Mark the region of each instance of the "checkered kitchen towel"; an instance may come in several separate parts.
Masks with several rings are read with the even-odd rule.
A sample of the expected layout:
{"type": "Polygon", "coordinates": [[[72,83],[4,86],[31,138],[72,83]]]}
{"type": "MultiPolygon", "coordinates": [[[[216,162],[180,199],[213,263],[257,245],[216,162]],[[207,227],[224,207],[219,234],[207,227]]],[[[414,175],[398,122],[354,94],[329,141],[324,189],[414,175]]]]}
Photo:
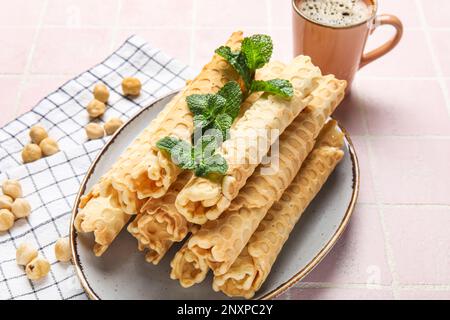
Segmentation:
{"type": "Polygon", "coordinates": [[[0,181],[7,179],[16,179],[21,182],[24,194],[31,204],[32,212],[28,219],[17,220],[12,228],[7,232],[0,233],[0,299],[82,299],[86,298],[71,265],[56,262],[53,251],[53,246],[57,239],[68,235],[71,209],[81,181],[91,163],[108,138],[88,142],[83,127],[90,121],[85,108],[92,98],[92,88],[97,82],[102,82],[108,86],[110,93],[107,110],[103,119],[118,117],[125,120],[160,96],[182,87],[192,72],[186,66],[149,45],[139,37],[133,36],[103,62],[66,83],[57,90],[46,97],[29,112],[24,114],[0,129],[0,181]],[[26,165],[22,165],[21,154],[22,147],[29,142],[28,132],[30,127],[39,122],[48,130],[50,136],[58,140],[61,152],[26,165]],[[15,261],[15,252],[18,245],[25,241],[34,243],[38,250],[51,264],[51,273],[41,281],[31,281],[26,278],[23,267],[18,266],[15,261]],[[121,80],[127,76],[135,76],[141,80],[143,87],[141,95],[134,100],[121,96],[121,80]]]}

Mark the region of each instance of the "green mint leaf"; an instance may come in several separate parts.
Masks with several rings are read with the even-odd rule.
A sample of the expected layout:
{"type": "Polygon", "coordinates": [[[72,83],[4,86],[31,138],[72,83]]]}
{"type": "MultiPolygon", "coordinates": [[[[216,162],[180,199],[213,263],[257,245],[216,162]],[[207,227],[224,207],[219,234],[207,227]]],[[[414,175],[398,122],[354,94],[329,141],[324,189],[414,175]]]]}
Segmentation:
{"type": "Polygon", "coordinates": [[[226,46],[221,46],[215,50],[215,53],[219,55],[225,59],[237,72],[243,79],[247,89],[247,91],[250,87],[251,81],[253,77],[251,70],[247,66],[244,55],[240,52],[232,52],[230,47],[226,46]]]}
{"type": "Polygon", "coordinates": [[[225,98],[220,95],[216,94],[213,94],[209,99],[207,111],[208,117],[213,118],[223,111],[226,107],[227,101],[225,98]]]}
{"type": "Polygon", "coordinates": [[[187,104],[190,110],[194,115],[203,114],[208,107],[209,101],[211,95],[205,94],[195,94],[188,96],[186,99],[187,104]]]}
{"type": "Polygon", "coordinates": [[[197,142],[194,147],[193,154],[194,152],[194,159],[195,159],[197,163],[201,163],[203,159],[204,159],[211,156],[215,153],[215,149],[217,148],[217,140],[215,136],[211,135],[203,135],[197,142]]]}
{"type": "Polygon", "coordinates": [[[267,81],[261,81],[255,80],[252,82],[251,89],[252,92],[261,91],[276,95],[285,98],[290,98],[293,96],[294,92],[292,84],[288,80],[282,79],[274,79],[267,81]]]}
{"type": "Polygon", "coordinates": [[[219,114],[221,115],[217,116],[212,124],[212,127],[220,132],[222,141],[224,141],[228,139],[229,135],[229,129],[230,129],[233,122],[233,118],[228,114],[219,114]]]}
{"type": "Polygon", "coordinates": [[[233,120],[237,117],[243,98],[242,92],[238,83],[234,81],[230,81],[223,86],[217,94],[221,96],[226,100],[225,108],[224,112],[230,116],[233,120]]]}
{"type": "Polygon", "coordinates": [[[168,136],[167,136],[157,141],[157,143],[156,144],[158,148],[167,152],[170,153],[174,146],[180,142],[180,139],[168,136]]]}
{"type": "MultiPolygon", "coordinates": [[[[202,114],[198,114],[200,115],[194,115],[193,119],[194,125],[194,131],[203,130],[204,128],[208,127],[211,122],[211,120],[206,116],[202,114]]],[[[201,132],[203,131],[199,131],[201,132]]]]}
{"type": "Polygon", "coordinates": [[[191,145],[187,142],[183,140],[177,138],[171,137],[165,137],[161,139],[156,144],[158,148],[167,152],[171,155],[171,159],[175,164],[183,169],[194,169],[195,165],[194,159],[193,159],[191,151],[191,145]]]}
{"type": "Polygon", "coordinates": [[[204,175],[216,174],[223,175],[227,172],[228,168],[228,165],[226,161],[221,155],[217,154],[216,154],[206,159],[205,159],[203,163],[205,167],[204,170],[204,175]]]}
{"type": "Polygon", "coordinates": [[[250,37],[245,37],[242,43],[241,51],[244,55],[246,64],[249,69],[253,71],[257,69],[261,68],[268,63],[272,55],[273,49],[273,44],[270,36],[266,35],[257,34],[250,37]]]}

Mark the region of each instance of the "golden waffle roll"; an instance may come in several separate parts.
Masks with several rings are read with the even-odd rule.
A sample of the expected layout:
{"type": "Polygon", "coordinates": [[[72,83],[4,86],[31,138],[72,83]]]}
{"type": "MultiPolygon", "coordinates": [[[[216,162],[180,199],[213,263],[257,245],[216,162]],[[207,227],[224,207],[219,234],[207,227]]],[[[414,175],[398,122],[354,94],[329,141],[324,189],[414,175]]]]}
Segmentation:
{"type": "MultiPolygon", "coordinates": [[[[208,260],[211,267],[220,272],[230,266],[237,255],[244,246],[264,215],[270,207],[270,204],[262,205],[267,198],[272,199],[280,195],[281,189],[277,186],[281,183],[276,181],[274,191],[271,182],[267,188],[263,183],[265,176],[261,176],[261,170],[268,165],[261,165],[250,178],[247,184],[230,206],[227,212],[216,221],[209,222],[200,228],[204,232],[199,232],[189,240],[189,247],[183,251],[191,251],[190,255],[197,255],[197,261],[204,261],[201,265],[206,264],[208,260]],[[241,231],[229,233],[230,228],[224,227],[226,223],[234,227],[240,227],[241,231]],[[250,222],[244,222],[239,212],[245,213],[250,222]]],[[[328,132],[333,128],[334,122],[330,122],[322,129],[327,119],[343,99],[346,85],[345,81],[337,80],[334,76],[330,75],[320,79],[319,85],[312,94],[313,98],[308,106],[283,134],[280,138],[280,154],[285,153],[286,157],[292,157],[297,160],[292,166],[288,165],[286,170],[282,168],[283,163],[281,160],[278,172],[285,170],[287,175],[295,176],[294,168],[298,168],[312,148],[315,140],[323,140],[324,133],[319,135],[321,129],[323,133],[328,132]],[[292,147],[286,146],[285,139],[291,139],[292,147]]],[[[193,283],[190,279],[182,278],[190,274],[172,269],[173,278],[179,279],[182,284],[193,283]]]]}
{"type": "Polygon", "coordinates": [[[228,271],[224,274],[215,276],[213,282],[213,290],[223,292],[230,297],[241,296],[250,299],[265,281],[279,253],[294,227],[306,208],[320,190],[344,154],[341,148],[343,141],[342,135],[337,134],[331,139],[318,144],[305,161],[295,179],[284,193],[279,201],[274,204],[262,221],[244,249],[228,271]]]}
{"type": "Polygon", "coordinates": [[[182,215],[178,213],[174,203],[177,195],[191,177],[192,173],[188,170],[179,175],[177,180],[171,186],[168,191],[163,197],[155,199],[149,199],[134,220],[129,224],[127,230],[138,240],[138,247],[140,251],[147,249],[153,254],[147,254],[147,258],[151,258],[149,262],[156,264],[160,261],[173,242],[177,242],[183,240],[186,236],[190,229],[190,225],[182,215]]]}
{"type": "Polygon", "coordinates": [[[94,232],[94,236],[95,242],[93,250],[96,256],[101,256],[107,249],[128,221],[130,217],[119,208],[112,206],[109,198],[106,198],[99,195],[98,188],[93,188],[92,192],[85,197],[82,198],[80,208],[75,218],[74,225],[77,231],[83,233],[94,232]]]}
{"type": "MultiPolygon", "coordinates": [[[[218,92],[223,85],[232,80],[239,81],[239,76],[235,70],[219,55],[215,54],[211,61],[203,68],[198,76],[194,80],[190,82],[180,99],[179,98],[169,114],[167,114],[162,123],[154,133],[150,141],[151,149],[143,154],[139,161],[129,168],[130,170],[126,172],[124,179],[131,190],[135,190],[139,199],[151,197],[156,198],[163,196],[167,191],[169,187],[176,179],[181,170],[174,164],[167,155],[159,150],[156,146],[156,142],[160,139],[166,136],[174,136],[190,142],[191,137],[193,130],[193,118],[186,101],[186,97],[193,94],[206,94],[218,92]]],[[[234,32],[226,43],[232,50],[239,50],[243,37],[242,32],[234,32]]]]}
{"type": "Polygon", "coordinates": [[[229,168],[222,181],[212,181],[208,179],[199,177],[193,177],[177,197],[176,204],[178,211],[185,216],[188,221],[198,224],[203,224],[210,220],[215,220],[228,208],[231,202],[237,195],[239,191],[267,153],[270,146],[312,99],[310,93],[316,88],[318,79],[321,75],[320,70],[312,64],[309,57],[299,56],[292,61],[279,76],[284,79],[290,80],[294,88],[294,96],[289,100],[272,95],[264,94],[250,107],[246,111],[230,130],[230,139],[224,142],[218,152],[226,159],[229,168]]]}

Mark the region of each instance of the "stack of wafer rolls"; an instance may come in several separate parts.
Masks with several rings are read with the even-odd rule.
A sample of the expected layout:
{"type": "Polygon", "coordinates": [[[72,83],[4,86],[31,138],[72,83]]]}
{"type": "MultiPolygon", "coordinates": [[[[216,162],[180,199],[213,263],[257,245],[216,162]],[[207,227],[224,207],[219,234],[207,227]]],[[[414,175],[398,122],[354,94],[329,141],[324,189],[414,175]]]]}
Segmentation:
{"type": "MultiPolygon", "coordinates": [[[[212,269],[217,276],[226,273],[240,253],[263,218],[274,202],[278,201],[282,193],[288,186],[297,173],[302,162],[311,150],[316,139],[328,118],[343,98],[346,85],[345,81],[340,81],[331,76],[320,78],[319,85],[312,94],[310,104],[280,137],[279,168],[274,174],[269,176],[261,173],[262,165],[255,171],[237,197],[226,212],[218,219],[204,224],[200,229],[175,256],[172,262],[171,278],[179,280],[181,285],[185,287],[201,282],[205,278],[208,271],[205,265],[212,269]]],[[[332,132],[333,121],[325,127],[324,132],[332,132]]]]}
{"type": "MultiPolygon", "coordinates": [[[[140,251],[147,250],[146,261],[150,263],[157,264],[169,249],[173,242],[179,242],[185,238],[192,224],[187,221],[184,216],[179,213],[175,206],[175,200],[177,195],[190,179],[192,173],[185,171],[179,175],[177,179],[171,186],[168,191],[163,197],[155,199],[151,197],[141,209],[141,213],[137,215],[133,222],[129,224],[128,231],[138,240],[138,248],[140,251]]],[[[257,79],[273,79],[278,77],[284,69],[285,65],[277,60],[269,63],[258,72],[257,79]]],[[[253,93],[242,104],[237,119],[240,119],[245,113],[258,99],[262,93],[253,93]]]]}
{"type": "Polygon", "coordinates": [[[288,80],[292,83],[294,90],[294,96],[289,100],[266,94],[261,96],[244,114],[230,131],[230,139],[224,142],[217,152],[224,157],[228,164],[228,170],[224,177],[221,181],[214,181],[200,177],[193,177],[179,194],[176,200],[176,206],[180,213],[184,215],[189,222],[203,224],[210,220],[215,220],[228,208],[231,202],[237,195],[239,191],[267,153],[271,145],[311,100],[311,92],[316,88],[318,79],[322,76],[320,70],[312,64],[310,57],[298,56],[285,68],[280,77],[288,80]]]}
{"type": "Polygon", "coordinates": [[[343,136],[335,126],[333,135],[325,135],[323,140],[318,140],[312,152],[308,156],[294,180],[283,194],[281,199],[273,205],[262,221],[244,249],[228,271],[223,274],[215,276],[213,282],[213,290],[221,291],[231,297],[236,296],[241,296],[248,299],[253,297],[255,293],[261,286],[266,279],[279,253],[295,225],[302,215],[304,211],[320,190],[344,154],[341,148],[343,144],[343,136]]]}

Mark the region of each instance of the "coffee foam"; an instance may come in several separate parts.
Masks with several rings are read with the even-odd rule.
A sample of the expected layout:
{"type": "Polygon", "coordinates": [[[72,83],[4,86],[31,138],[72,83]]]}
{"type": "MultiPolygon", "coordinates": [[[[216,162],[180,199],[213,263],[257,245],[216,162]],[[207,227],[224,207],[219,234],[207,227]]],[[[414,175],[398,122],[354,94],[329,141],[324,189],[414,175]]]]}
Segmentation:
{"type": "Polygon", "coordinates": [[[373,12],[373,5],[368,4],[365,0],[302,0],[298,2],[298,7],[301,12],[310,19],[322,24],[333,26],[344,27],[354,25],[368,20],[371,16],[373,12]]]}

